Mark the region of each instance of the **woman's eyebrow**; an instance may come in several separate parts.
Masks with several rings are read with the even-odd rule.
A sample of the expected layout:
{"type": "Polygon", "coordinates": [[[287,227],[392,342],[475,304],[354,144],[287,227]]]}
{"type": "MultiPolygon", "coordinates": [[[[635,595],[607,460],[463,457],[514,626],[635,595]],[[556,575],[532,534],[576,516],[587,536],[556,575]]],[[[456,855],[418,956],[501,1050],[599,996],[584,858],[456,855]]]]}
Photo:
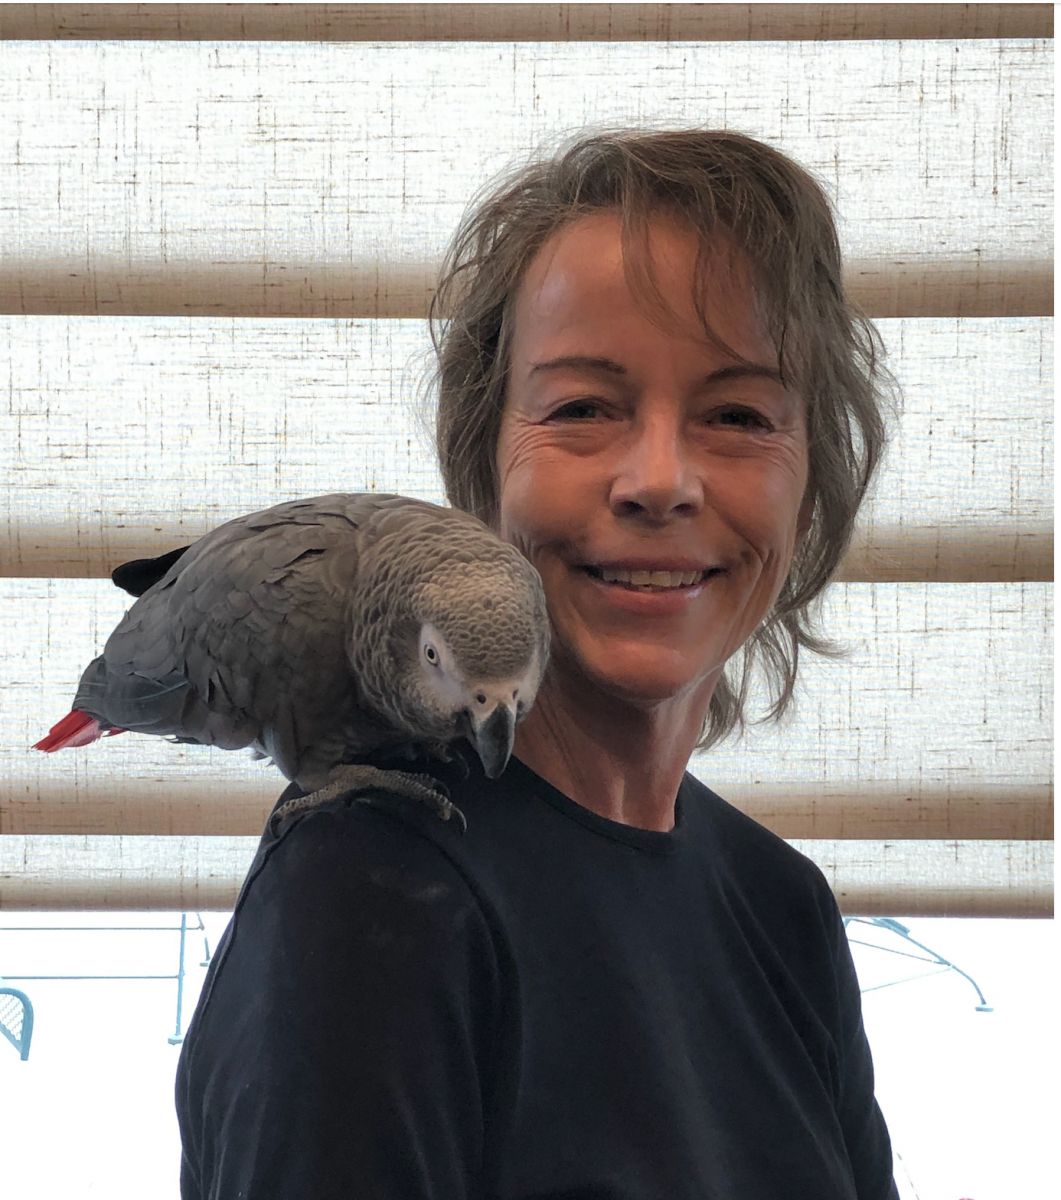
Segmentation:
{"type": "Polygon", "coordinates": [[[530,374],[542,371],[568,369],[572,368],[593,370],[618,375],[626,375],[626,369],[620,364],[610,359],[602,357],[579,355],[566,355],[543,361],[532,363],[530,374]]]}
{"type": "Polygon", "coordinates": [[[750,364],[735,364],[723,367],[708,374],[703,381],[706,385],[732,379],[751,377],[765,378],[785,386],[784,380],[780,370],[763,365],[750,364]]]}
{"type": "MultiPolygon", "coordinates": [[[[578,355],[565,355],[531,364],[530,374],[542,371],[569,369],[591,370],[621,376],[627,375],[626,367],[605,357],[578,355]]],[[[758,364],[730,364],[711,372],[702,379],[704,385],[738,378],[755,377],[767,378],[784,386],[784,379],[778,369],[758,364]]]]}

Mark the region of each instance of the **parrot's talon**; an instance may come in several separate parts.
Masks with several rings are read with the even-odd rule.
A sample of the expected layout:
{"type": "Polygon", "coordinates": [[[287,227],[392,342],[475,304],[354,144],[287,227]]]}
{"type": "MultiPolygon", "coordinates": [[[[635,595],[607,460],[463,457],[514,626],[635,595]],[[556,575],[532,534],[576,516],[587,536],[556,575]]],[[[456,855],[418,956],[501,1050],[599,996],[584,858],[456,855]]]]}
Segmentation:
{"type": "Polygon", "coordinates": [[[282,805],[273,814],[272,821],[274,830],[289,817],[348,795],[355,801],[370,802],[370,797],[362,794],[377,791],[408,797],[429,806],[442,821],[448,822],[456,814],[463,834],[467,829],[467,821],[460,809],[453,804],[444,785],[431,777],[394,770],[385,770],[371,765],[345,764],[333,771],[326,784],[305,796],[293,798],[282,805]]]}
{"type": "Polygon", "coordinates": [[[455,815],[458,819],[462,836],[467,833],[467,821],[461,809],[456,806],[451,804],[451,815],[455,815]]]}

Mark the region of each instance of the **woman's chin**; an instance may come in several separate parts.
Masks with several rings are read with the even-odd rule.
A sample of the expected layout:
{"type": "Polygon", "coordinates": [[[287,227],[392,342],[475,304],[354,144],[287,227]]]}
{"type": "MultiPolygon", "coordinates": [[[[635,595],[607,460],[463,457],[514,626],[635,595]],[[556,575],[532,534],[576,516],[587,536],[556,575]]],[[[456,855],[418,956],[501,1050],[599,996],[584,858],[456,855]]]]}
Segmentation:
{"type": "Polygon", "coordinates": [[[632,655],[615,655],[603,661],[584,658],[580,664],[584,677],[589,680],[597,691],[633,706],[650,708],[669,701],[698,701],[706,709],[722,670],[710,672],[693,670],[688,657],[655,648],[652,652],[632,655]]]}

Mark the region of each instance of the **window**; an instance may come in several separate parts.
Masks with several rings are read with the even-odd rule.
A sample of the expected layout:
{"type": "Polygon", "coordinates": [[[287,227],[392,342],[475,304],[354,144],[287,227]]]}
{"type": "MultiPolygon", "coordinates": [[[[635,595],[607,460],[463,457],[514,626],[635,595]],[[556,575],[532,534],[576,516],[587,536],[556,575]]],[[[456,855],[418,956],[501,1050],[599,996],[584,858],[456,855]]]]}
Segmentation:
{"type": "MultiPolygon", "coordinates": [[[[118,562],[180,546],[229,516],[297,495],[362,487],[439,498],[439,484],[412,405],[427,345],[423,321],[438,256],[470,195],[496,170],[575,125],[708,123],[748,131],[792,154],[824,180],[837,203],[850,292],[878,322],[905,395],[895,444],[826,610],[825,628],[851,648],[846,660],[808,663],[794,720],[693,760],[695,773],[821,863],[846,913],[998,918],[1051,912],[1052,330],[1052,11],[1049,5],[6,5],[0,8],[0,459],[9,512],[0,534],[0,656],[0,902],[6,914],[61,923],[55,910],[166,912],[231,907],[278,784],[262,764],[130,736],[48,759],[26,749],[67,709],[78,677],[125,606],[106,576],[118,562]]],[[[40,983],[41,1002],[81,1006],[77,1072],[92,1081],[108,1076],[108,1030],[132,1036],[133,1009],[91,1008],[103,984],[40,983]]],[[[884,1030],[884,1016],[940,981],[871,993],[866,1022],[884,1030]]],[[[37,1167],[60,1171],[91,1154],[89,1125],[71,1121],[68,1163],[42,1154],[37,1167]]],[[[0,1069],[23,1088],[45,1060],[44,1041],[24,1065],[0,1042],[0,1069]]],[[[132,1140],[114,1172],[161,1159],[160,1144],[132,1140]]],[[[69,1070],[40,1091],[40,1115],[74,1093],[69,1070]]],[[[170,983],[115,984],[165,1009],[170,983]]],[[[1034,942],[1048,926],[1030,922],[1013,935],[1034,942]]],[[[142,1057],[168,1069],[172,1046],[142,1057]]],[[[147,1076],[131,1078],[128,1095],[147,1096],[147,1076]]],[[[970,1031],[1001,1026],[1000,1006],[992,1013],[970,1031]]]]}
{"type": "Polygon", "coordinates": [[[1056,932],[1053,921],[904,918],[911,935],[973,978],[901,957],[895,951],[923,952],[893,933],[851,923],[848,938],[880,946],[852,945],[863,993],[863,1017],[874,1056],[878,1100],[888,1122],[895,1155],[895,1176],[902,1200],[989,1200],[993,1197],[1026,1200],[1048,1194],[1053,1177],[1053,1132],[1057,1110],[1050,1074],[1042,1065],[1052,1058],[1049,1046],[1058,984],[1056,932]],[[981,1011],[979,988],[991,1011],[981,1011]]]}

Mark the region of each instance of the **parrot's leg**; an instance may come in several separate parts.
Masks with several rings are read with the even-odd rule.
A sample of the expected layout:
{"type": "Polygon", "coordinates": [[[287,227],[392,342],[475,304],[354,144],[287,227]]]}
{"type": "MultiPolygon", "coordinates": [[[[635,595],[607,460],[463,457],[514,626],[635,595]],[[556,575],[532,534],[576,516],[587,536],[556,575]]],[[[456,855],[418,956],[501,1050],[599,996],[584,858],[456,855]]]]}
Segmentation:
{"type": "Polygon", "coordinates": [[[326,784],[308,795],[289,800],[274,813],[274,820],[278,823],[290,816],[348,794],[376,790],[409,797],[431,807],[444,822],[456,816],[464,833],[468,826],[462,812],[449,799],[443,787],[430,776],[394,770],[385,770],[366,764],[343,764],[332,771],[326,784]]]}

